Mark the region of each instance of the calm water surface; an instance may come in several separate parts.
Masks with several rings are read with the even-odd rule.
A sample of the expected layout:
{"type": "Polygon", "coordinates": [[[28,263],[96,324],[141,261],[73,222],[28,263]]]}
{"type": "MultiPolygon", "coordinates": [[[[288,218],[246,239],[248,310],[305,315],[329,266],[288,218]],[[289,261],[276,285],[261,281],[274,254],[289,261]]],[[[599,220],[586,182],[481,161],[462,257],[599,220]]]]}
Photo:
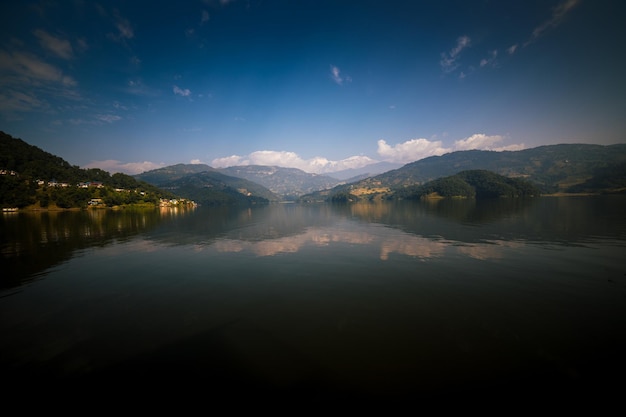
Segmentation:
{"type": "Polygon", "coordinates": [[[101,211],[4,214],[0,219],[1,246],[0,315],[0,364],[4,375],[15,380],[107,381],[165,384],[191,380],[228,391],[232,389],[324,395],[394,395],[523,390],[542,391],[598,388],[610,394],[620,386],[609,381],[624,375],[626,339],[626,197],[543,198],[532,201],[448,201],[346,205],[272,205],[264,207],[150,211],[101,211]]]}

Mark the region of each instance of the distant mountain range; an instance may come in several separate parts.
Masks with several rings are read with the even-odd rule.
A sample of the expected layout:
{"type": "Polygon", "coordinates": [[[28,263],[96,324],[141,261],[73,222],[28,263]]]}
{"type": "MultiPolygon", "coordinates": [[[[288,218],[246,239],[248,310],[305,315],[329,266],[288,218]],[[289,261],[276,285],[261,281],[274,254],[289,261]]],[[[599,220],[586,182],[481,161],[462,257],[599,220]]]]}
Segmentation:
{"type": "Polygon", "coordinates": [[[434,156],[410,163],[400,168],[356,182],[337,186],[332,189],[309,194],[302,197],[304,201],[320,201],[327,200],[337,193],[349,193],[362,199],[371,199],[377,196],[392,194],[405,187],[423,184],[439,178],[453,175],[466,170],[488,170],[507,177],[526,179],[539,188],[542,193],[589,193],[626,192],[626,143],[607,146],[580,144],[563,144],[545,146],[518,151],[507,151],[501,152],[476,150],[455,152],[439,156],[434,156]]]}
{"type": "Polygon", "coordinates": [[[260,184],[238,177],[227,175],[207,165],[201,164],[179,164],[137,174],[135,178],[189,199],[205,205],[265,203],[282,200],[279,196],[260,184]]]}
{"type": "Polygon", "coordinates": [[[402,167],[402,164],[399,164],[387,162],[377,162],[379,163],[370,164],[360,168],[355,168],[332,172],[327,175],[348,183],[353,182],[370,177],[392,170],[402,167]]]}
{"type": "Polygon", "coordinates": [[[236,166],[219,169],[219,172],[235,177],[243,178],[260,184],[287,200],[294,200],[302,195],[313,192],[334,187],[343,182],[338,179],[323,175],[308,173],[296,168],[288,168],[273,166],[266,166],[251,165],[247,166],[236,166]]]}
{"type": "Polygon", "coordinates": [[[194,184],[201,187],[211,184],[215,185],[212,181],[216,180],[221,182],[221,186],[227,186],[237,189],[245,189],[270,201],[285,200],[295,200],[304,194],[330,188],[345,182],[329,176],[308,173],[296,168],[288,168],[273,166],[262,166],[254,165],[229,167],[216,169],[204,164],[178,164],[135,175],[136,178],[154,185],[176,191],[180,186],[180,182],[184,180],[187,185],[190,177],[195,177],[194,184]],[[259,188],[260,184],[264,189],[259,188]]]}
{"type": "MultiPolygon", "coordinates": [[[[60,207],[84,206],[90,198],[101,198],[107,205],[152,201],[179,196],[204,204],[250,204],[289,200],[322,201],[343,195],[367,200],[405,195],[408,190],[439,178],[452,176],[462,171],[485,170],[510,178],[520,178],[529,181],[543,193],[626,193],[626,143],[607,146],[579,144],[550,145],[519,151],[462,151],[426,158],[374,176],[356,177],[341,180],[330,176],[307,173],[298,169],[269,166],[240,166],[218,169],[202,164],[179,164],[142,173],[133,177],[121,173],[111,174],[99,169],[82,169],[23,141],[0,131],[0,206],[5,207],[23,207],[37,203],[53,203],[60,207]],[[90,187],[77,189],[77,183],[102,184],[105,189],[90,187]],[[36,185],[38,182],[69,184],[65,187],[36,185]]],[[[390,165],[374,164],[362,169],[376,170],[390,165]]],[[[342,171],[341,176],[357,174],[358,170],[342,171]]]]}

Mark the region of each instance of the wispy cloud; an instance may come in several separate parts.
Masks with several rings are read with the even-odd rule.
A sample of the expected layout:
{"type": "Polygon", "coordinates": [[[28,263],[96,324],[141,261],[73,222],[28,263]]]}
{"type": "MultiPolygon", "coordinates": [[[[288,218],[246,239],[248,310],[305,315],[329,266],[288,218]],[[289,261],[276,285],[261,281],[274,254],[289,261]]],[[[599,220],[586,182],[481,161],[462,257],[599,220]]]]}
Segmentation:
{"type": "Polygon", "coordinates": [[[444,73],[449,73],[454,71],[458,66],[457,61],[462,51],[471,45],[471,39],[465,35],[458,38],[455,46],[449,52],[445,52],[441,53],[440,65],[444,73]]]}
{"type": "Polygon", "coordinates": [[[107,114],[99,114],[95,116],[97,120],[108,123],[112,123],[118,121],[122,119],[123,118],[117,115],[107,114]]]}
{"type": "Polygon", "coordinates": [[[82,168],[99,168],[112,173],[120,172],[131,175],[138,174],[147,171],[164,167],[167,164],[147,161],[139,162],[127,162],[125,163],[118,160],[101,160],[103,161],[94,160],[82,168]]]}
{"type": "Polygon", "coordinates": [[[200,25],[202,25],[207,22],[209,21],[210,17],[209,13],[205,10],[202,10],[201,15],[200,25]]]}
{"type": "MultiPolygon", "coordinates": [[[[66,121],[73,125],[85,125],[100,126],[113,123],[123,119],[121,116],[113,114],[97,114],[91,115],[81,118],[72,118],[66,121]]],[[[62,124],[62,121],[58,121],[58,124],[62,124]]]]}
{"type": "Polygon", "coordinates": [[[119,38],[132,39],[134,36],[134,31],[128,19],[118,16],[117,19],[116,26],[118,30],[118,34],[119,38]]]}
{"type": "Polygon", "coordinates": [[[282,151],[273,151],[265,150],[261,151],[257,151],[245,156],[234,155],[222,158],[214,159],[210,164],[216,168],[240,165],[257,165],[276,166],[297,168],[307,172],[316,173],[328,173],[353,168],[359,168],[376,162],[378,162],[366,156],[352,156],[348,158],[336,161],[321,157],[316,157],[308,159],[304,159],[294,152],[282,151]]]}
{"type": "Polygon", "coordinates": [[[496,64],[496,60],[498,55],[498,50],[494,50],[490,52],[488,57],[487,58],[483,58],[480,62],[480,67],[493,66],[497,65],[496,64]]]}
{"type": "Polygon", "coordinates": [[[42,47],[48,51],[54,53],[55,55],[64,59],[69,59],[73,58],[73,50],[71,45],[69,41],[64,39],[59,38],[48,33],[43,30],[39,29],[34,31],[34,35],[39,41],[42,47]]]}
{"type": "Polygon", "coordinates": [[[191,95],[191,91],[188,89],[182,89],[175,85],[173,87],[173,93],[184,97],[188,97],[191,95]]]}
{"type": "Polygon", "coordinates": [[[235,2],[235,0],[202,0],[203,3],[209,6],[213,7],[217,7],[226,6],[231,3],[235,2]]]}
{"type": "Polygon", "coordinates": [[[330,76],[333,81],[339,85],[343,85],[345,81],[346,82],[351,82],[352,80],[350,76],[345,76],[345,77],[341,75],[341,70],[337,66],[331,65],[330,68],[330,76]]]}
{"type": "Polygon", "coordinates": [[[545,21],[538,26],[534,28],[530,37],[524,44],[524,47],[531,43],[535,41],[543,35],[548,29],[556,27],[560,24],[568,12],[570,12],[573,8],[579,4],[581,0],[565,0],[555,7],[553,9],[550,18],[545,21]]]}
{"type": "Polygon", "coordinates": [[[518,47],[518,44],[515,44],[507,48],[507,52],[511,55],[515,53],[518,47]]]}
{"type": "Polygon", "coordinates": [[[0,51],[0,71],[8,73],[15,79],[19,79],[23,81],[29,81],[31,86],[35,86],[39,83],[44,82],[50,82],[59,84],[67,87],[71,87],[77,84],[73,78],[64,74],[62,70],[49,63],[45,62],[33,55],[20,52],[8,53],[0,51]]]}
{"type": "Polygon", "coordinates": [[[453,146],[445,147],[441,141],[432,141],[424,138],[414,139],[391,146],[384,140],[379,140],[377,153],[386,161],[397,163],[407,163],[415,161],[431,156],[439,156],[449,152],[474,149],[481,150],[504,151],[520,150],[525,148],[525,144],[516,144],[504,146],[496,146],[506,138],[501,135],[488,135],[479,133],[454,142],[453,146]]]}
{"type": "Polygon", "coordinates": [[[13,112],[23,112],[46,107],[46,103],[30,93],[10,90],[12,91],[0,92],[0,111],[13,112]]]}
{"type": "Polygon", "coordinates": [[[160,91],[149,86],[145,85],[141,79],[134,80],[129,80],[125,89],[126,92],[135,95],[139,96],[154,97],[160,95],[160,91]]]}
{"type": "Polygon", "coordinates": [[[116,29],[117,29],[117,33],[111,33],[107,34],[108,38],[117,42],[123,42],[126,40],[132,39],[135,36],[133,28],[129,20],[121,16],[115,11],[115,20],[114,24],[116,29]]]}
{"type": "MultiPolygon", "coordinates": [[[[80,100],[81,96],[76,88],[77,84],[74,78],[64,73],[60,68],[45,61],[35,55],[22,52],[0,50],[0,109],[6,112],[49,111],[60,104],[62,100],[80,100]]],[[[5,119],[14,116],[3,114],[5,119]]]]}

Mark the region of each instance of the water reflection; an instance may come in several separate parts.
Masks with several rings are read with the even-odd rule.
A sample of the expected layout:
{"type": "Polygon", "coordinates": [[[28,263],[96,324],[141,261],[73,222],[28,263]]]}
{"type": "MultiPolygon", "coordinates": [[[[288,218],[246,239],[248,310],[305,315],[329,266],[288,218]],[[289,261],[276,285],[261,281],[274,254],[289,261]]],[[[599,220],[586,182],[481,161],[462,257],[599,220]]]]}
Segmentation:
{"type": "Polygon", "coordinates": [[[168,219],[182,215],[169,210],[159,212],[155,210],[87,210],[85,211],[63,211],[23,212],[7,214],[0,217],[0,265],[3,272],[0,282],[0,288],[8,288],[23,284],[47,269],[71,259],[77,251],[92,247],[103,247],[114,242],[124,242],[143,231],[147,230],[168,219]]]}
{"type": "MultiPolygon", "coordinates": [[[[379,393],[387,389],[441,389],[446,396],[455,383],[471,388],[481,380],[498,389],[504,381],[524,387],[542,380],[549,389],[561,383],[579,383],[570,378],[570,370],[593,385],[604,375],[616,376],[614,363],[623,358],[626,284],[623,257],[626,239],[625,198],[606,197],[586,199],[549,199],[484,202],[462,201],[412,202],[346,205],[275,205],[251,208],[199,208],[193,211],[23,213],[2,217],[2,267],[4,288],[21,283],[4,277],[44,273],[47,278],[5,293],[0,302],[0,365],[9,377],[33,379],[41,375],[89,375],[106,382],[113,376],[136,387],[146,378],[158,384],[214,378],[216,385],[229,380],[236,389],[253,380],[280,393],[294,384],[318,381],[335,392],[379,393]]],[[[477,389],[481,399],[488,390],[477,389]]]]}
{"type": "Polygon", "coordinates": [[[527,242],[562,243],[568,244],[589,242],[594,236],[611,237],[621,241],[625,236],[626,220],[623,215],[626,201],[622,196],[603,196],[599,197],[546,198],[534,199],[456,200],[438,200],[419,202],[404,202],[373,204],[368,205],[360,204],[349,206],[350,215],[366,223],[376,222],[419,236],[465,243],[475,243],[518,240],[527,242]]]}
{"type": "Polygon", "coordinates": [[[195,251],[213,250],[224,253],[248,253],[258,256],[270,256],[287,253],[296,253],[304,248],[343,244],[379,247],[380,259],[387,260],[392,253],[424,259],[454,254],[482,260],[502,258],[504,250],[513,250],[528,243],[548,245],[583,245],[593,241],[595,236],[609,237],[613,235],[618,243],[623,240],[625,226],[622,214],[625,200],[619,197],[598,198],[560,199],[556,198],[495,200],[482,201],[468,200],[440,200],[421,202],[370,203],[347,205],[279,205],[235,211],[231,210],[199,210],[196,215],[180,219],[173,225],[169,223],[148,233],[149,238],[164,243],[179,245],[193,245],[195,251]]]}
{"type": "Polygon", "coordinates": [[[500,259],[504,253],[528,244],[551,246],[592,245],[596,237],[613,240],[620,247],[626,238],[626,221],[623,215],[626,200],[618,195],[594,198],[577,198],[507,199],[482,201],[468,200],[447,200],[339,205],[304,205],[290,204],[245,208],[230,207],[189,209],[163,208],[159,210],[100,210],[5,214],[0,219],[0,261],[3,273],[0,289],[18,286],[57,265],[67,261],[83,249],[125,242],[140,234],[144,239],[135,243],[137,250],[155,250],[155,245],[179,246],[188,245],[196,252],[237,253],[263,257],[297,253],[305,249],[332,246],[356,246],[376,248],[380,260],[387,261],[395,254],[421,259],[449,256],[464,256],[479,260],[500,259]]]}

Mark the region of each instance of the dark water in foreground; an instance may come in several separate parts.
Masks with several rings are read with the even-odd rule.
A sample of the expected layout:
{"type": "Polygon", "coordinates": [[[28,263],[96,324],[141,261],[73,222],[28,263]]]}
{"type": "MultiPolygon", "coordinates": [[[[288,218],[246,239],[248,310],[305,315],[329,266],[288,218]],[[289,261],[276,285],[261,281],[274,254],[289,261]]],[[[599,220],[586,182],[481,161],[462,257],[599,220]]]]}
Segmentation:
{"type": "Polygon", "coordinates": [[[0,364],[5,380],[102,382],[115,379],[115,384],[179,384],[193,380],[194,386],[219,387],[220,392],[278,392],[296,395],[341,396],[443,395],[453,393],[585,391],[592,389],[612,395],[622,389],[626,360],[626,198],[617,197],[543,198],[532,201],[449,201],[341,206],[319,205],[275,205],[245,209],[199,209],[188,211],[105,211],[4,214],[1,219],[0,364]]]}

